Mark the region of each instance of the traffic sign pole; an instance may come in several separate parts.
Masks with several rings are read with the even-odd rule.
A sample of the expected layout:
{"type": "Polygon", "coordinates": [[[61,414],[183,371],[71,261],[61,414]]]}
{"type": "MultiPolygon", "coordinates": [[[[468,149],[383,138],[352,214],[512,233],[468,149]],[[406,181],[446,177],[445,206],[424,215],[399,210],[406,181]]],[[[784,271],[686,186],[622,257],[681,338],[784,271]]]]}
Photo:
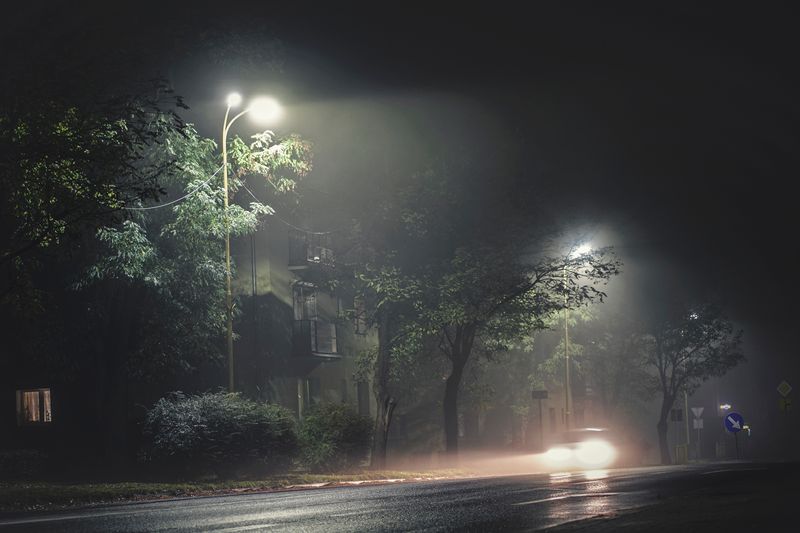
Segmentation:
{"type": "Polygon", "coordinates": [[[686,449],[687,461],[688,463],[689,449],[690,443],[689,420],[688,414],[689,410],[688,405],[688,395],[686,391],[684,391],[684,410],[686,414],[685,418],[686,438],[686,449]]]}

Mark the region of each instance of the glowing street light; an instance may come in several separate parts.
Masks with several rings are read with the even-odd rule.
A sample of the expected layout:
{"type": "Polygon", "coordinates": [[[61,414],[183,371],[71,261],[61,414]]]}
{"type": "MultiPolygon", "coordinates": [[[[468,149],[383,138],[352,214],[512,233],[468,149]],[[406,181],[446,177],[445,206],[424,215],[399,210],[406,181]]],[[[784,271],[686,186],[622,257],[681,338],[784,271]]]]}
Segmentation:
{"type": "MultiPolygon", "coordinates": [[[[568,303],[568,296],[565,291],[564,322],[564,341],[565,363],[565,429],[569,430],[571,412],[570,408],[571,404],[570,377],[570,363],[569,346],[568,323],[569,312],[568,303]]],[[[569,254],[569,259],[578,259],[588,254],[593,250],[589,243],[584,243],[574,248],[569,254]]],[[[563,269],[564,283],[566,290],[567,280],[567,265],[565,264],[563,269]]]]}
{"type": "Polygon", "coordinates": [[[726,403],[727,404],[720,404],[719,407],[720,410],[725,411],[729,410],[733,407],[731,405],[726,403]]]}
{"type": "Polygon", "coordinates": [[[592,250],[591,244],[585,243],[576,247],[570,254],[570,258],[574,259],[589,254],[592,250]]]}
{"type": "Polygon", "coordinates": [[[228,172],[227,157],[227,134],[232,124],[238,119],[248,113],[257,121],[263,123],[275,122],[282,114],[281,106],[275,99],[267,97],[254,98],[249,106],[229,120],[230,110],[242,104],[242,98],[240,94],[235,92],[228,95],[226,99],[227,107],[223,124],[222,135],[223,177],[226,235],[226,298],[227,332],[228,372],[228,388],[229,392],[234,392],[234,368],[232,319],[233,315],[232,284],[230,244],[230,222],[227,215],[229,204],[228,172]]]}

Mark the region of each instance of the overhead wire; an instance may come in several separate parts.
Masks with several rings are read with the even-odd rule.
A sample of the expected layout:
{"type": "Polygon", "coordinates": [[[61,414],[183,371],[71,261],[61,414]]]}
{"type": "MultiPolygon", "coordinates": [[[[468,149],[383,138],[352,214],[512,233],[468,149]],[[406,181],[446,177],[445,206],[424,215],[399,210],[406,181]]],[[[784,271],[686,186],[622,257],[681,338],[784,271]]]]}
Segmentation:
{"type": "MultiPolygon", "coordinates": [[[[273,208],[272,215],[278,220],[289,227],[296,230],[305,232],[305,233],[317,235],[326,235],[342,231],[341,229],[333,230],[326,231],[322,232],[305,229],[295,225],[285,220],[276,214],[273,208]]],[[[241,183],[242,187],[246,190],[255,201],[261,203],[261,200],[257,198],[253,192],[245,185],[247,184],[241,183]]]]}
{"type": "Polygon", "coordinates": [[[132,207],[124,206],[123,209],[140,211],[157,209],[169,206],[186,199],[198,191],[207,184],[222,170],[223,166],[220,166],[209,178],[192,190],[183,196],[166,203],[152,206],[140,207],[132,207]]]}
{"type": "MultiPolygon", "coordinates": [[[[223,166],[220,166],[208,179],[184,195],[166,203],[152,206],[138,207],[132,207],[124,206],[123,209],[141,211],[159,209],[173,205],[190,197],[206,185],[222,170],[223,166]]],[[[326,235],[334,233],[342,230],[318,231],[314,231],[303,228],[291,223],[277,215],[273,209],[272,216],[290,228],[310,234],[321,235],[326,235]]],[[[243,182],[241,185],[254,200],[260,203],[262,202],[243,182]]]]}

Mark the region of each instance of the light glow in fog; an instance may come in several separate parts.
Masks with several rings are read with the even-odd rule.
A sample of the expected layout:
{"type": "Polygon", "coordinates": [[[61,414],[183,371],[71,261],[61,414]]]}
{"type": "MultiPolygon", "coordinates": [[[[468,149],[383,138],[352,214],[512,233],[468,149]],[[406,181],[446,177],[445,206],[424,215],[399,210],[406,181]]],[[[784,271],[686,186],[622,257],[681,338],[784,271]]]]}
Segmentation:
{"type": "Polygon", "coordinates": [[[570,449],[563,447],[555,447],[548,450],[545,455],[545,459],[548,463],[555,464],[563,463],[569,460],[572,456],[572,452],[570,449]]]}
{"type": "Polygon", "coordinates": [[[598,440],[587,441],[579,445],[575,453],[578,460],[585,465],[596,466],[601,466],[609,464],[615,458],[615,452],[612,446],[606,442],[598,440]]]}
{"type": "Polygon", "coordinates": [[[607,467],[613,463],[617,457],[617,452],[613,445],[606,441],[597,439],[592,439],[569,446],[554,446],[542,455],[543,463],[554,468],[585,468],[594,469],[607,467]]]}

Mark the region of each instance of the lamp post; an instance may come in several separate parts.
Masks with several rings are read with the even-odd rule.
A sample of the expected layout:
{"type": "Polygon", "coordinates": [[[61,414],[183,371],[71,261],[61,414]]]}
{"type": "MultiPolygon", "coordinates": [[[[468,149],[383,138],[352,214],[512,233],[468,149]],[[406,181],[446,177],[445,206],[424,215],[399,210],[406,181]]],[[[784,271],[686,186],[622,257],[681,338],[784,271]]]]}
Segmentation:
{"type": "MultiPolygon", "coordinates": [[[[570,372],[569,337],[568,324],[569,314],[568,299],[568,295],[565,291],[564,301],[565,299],[564,312],[564,342],[565,364],[565,428],[567,431],[570,427],[571,405],[570,372]]],[[[583,244],[574,249],[569,255],[570,258],[576,258],[588,254],[591,250],[590,244],[583,244]]],[[[565,264],[563,271],[565,290],[567,283],[567,265],[565,264]]]]}
{"type": "Polygon", "coordinates": [[[228,216],[229,196],[227,154],[227,138],[228,132],[233,123],[247,113],[251,113],[254,118],[261,122],[268,122],[276,119],[281,115],[282,111],[277,101],[271,98],[263,97],[254,99],[249,106],[229,120],[230,110],[241,105],[242,97],[237,93],[230,93],[226,100],[227,106],[222,131],[223,180],[224,194],[225,222],[226,237],[225,244],[226,278],[226,298],[225,302],[227,319],[228,392],[234,392],[235,388],[234,379],[233,322],[232,274],[231,268],[230,233],[230,220],[228,216]]]}

